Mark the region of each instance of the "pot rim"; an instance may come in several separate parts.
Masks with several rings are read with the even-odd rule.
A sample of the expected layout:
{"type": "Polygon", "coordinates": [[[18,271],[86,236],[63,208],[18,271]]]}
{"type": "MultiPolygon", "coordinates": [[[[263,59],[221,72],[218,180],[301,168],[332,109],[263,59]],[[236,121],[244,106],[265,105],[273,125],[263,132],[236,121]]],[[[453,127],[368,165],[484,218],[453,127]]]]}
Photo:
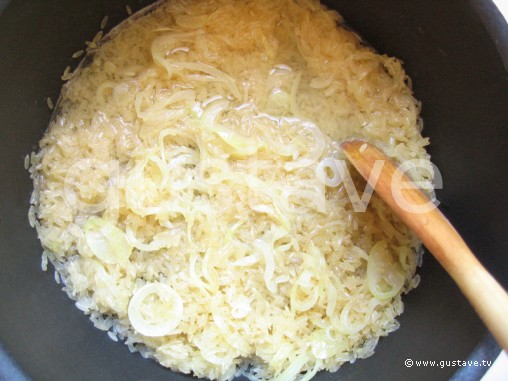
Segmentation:
{"type": "MultiPolygon", "coordinates": [[[[503,63],[507,76],[508,74],[508,22],[496,5],[492,0],[468,0],[469,5],[473,8],[490,36],[503,63]]],[[[4,379],[14,381],[32,381],[17,363],[0,341],[0,379],[4,379]]],[[[499,355],[502,350],[490,333],[487,333],[484,337],[473,350],[466,361],[480,361],[485,360],[493,362],[499,355]]],[[[482,378],[489,368],[487,367],[460,367],[449,380],[451,381],[478,381],[482,378]]],[[[2,16],[3,12],[12,0],[0,0],[0,16],[2,16]]]]}

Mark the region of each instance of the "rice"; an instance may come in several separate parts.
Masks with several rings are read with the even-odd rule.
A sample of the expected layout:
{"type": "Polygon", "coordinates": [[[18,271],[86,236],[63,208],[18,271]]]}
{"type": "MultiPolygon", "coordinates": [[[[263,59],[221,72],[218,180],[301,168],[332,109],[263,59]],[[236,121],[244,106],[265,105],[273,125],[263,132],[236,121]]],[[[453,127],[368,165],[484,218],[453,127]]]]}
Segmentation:
{"type": "MultiPolygon", "coordinates": [[[[400,327],[396,318],[403,310],[401,295],[420,283],[415,271],[421,258],[419,241],[374,194],[366,211],[358,213],[344,186],[329,171],[348,169],[338,143],[355,136],[377,143],[395,160],[422,159],[422,168],[412,168],[411,176],[431,186],[431,164],[424,148],[428,141],[421,136],[420,104],[413,98],[406,75],[399,60],[378,54],[363,45],[356,35],[339,26],[341,17],[314,1],[297,2],[290,0],[241,2],[192,0],[163,2],[117,27],[107,40],[100,31],[87,46],[95,51],[89,65],[65,69],[59,112],[52,120],[37,152],[30,156],[30,173],[35,185],[28,220],[36,228],[44,250],[40,266],[46,271],[49,260],[55,268],[55,279],[98,329],[104,330],[111,339],[124,341],[130,350],[174,370],[212,379],[229,380],[242,374],[253,380],[285,380],[310,379],[320,370],[336,371],[344,363],[371,356],[380,338],[400,327]]],[[[362,188],[365,183],[352,172],[351,183],[362,188]]]]}
{"type": "Polygon", "coordinates": [[[102,39],[103,35],[103,31],[102,30],[98,32],[97,33],[94,37],[92,41],[95,45],[96,44],[102,39]]]}
{"type": "Polygon", "coordinates": [[[70,66],[67,66],[64,71],[64,72],[61,77],[62,80],[65,81],[69,80],[70,79],[72,75],[70,66]]]}
{"type": "Polygon", "coordinates": [[[49,97],[47,97],[46,100],[47,105],[50,110],[53,110],[54,106],[52,99],[49,97]]]}
{"type": "Polygon", "coordinates": [[[81,57],[84,53],[84,50],[79,50],[75,52],[72,56],[72,58],[75,58],[73,59],[81,57]]]}
{"type": "Polygon", "coordinates": [[[47,271],[48,259],[48,257],[45,251],[44,250],[41,259],[41,268],[43,271],[47,271]]]}
{"type": "Polygon", "coordinates": [[[97,47],[97,45],[95,41],[85,41],[85,45],[87,46],[87,50],[90,49],[96,49],[97,47]]]}
{"type": "Polygon", "coordinates": [[[113,332],[109,331],[107,333],[108,335],[111,339],[112,340],[116,342],[118,341],[118,338],[113,332]]]}
{"type": "Polygon", "coordinates": [[[110,17],[106,15],[102,20],[100,25],[100,29],[104,29],[106,26],[108,22],[109,18],[110,17]]]}

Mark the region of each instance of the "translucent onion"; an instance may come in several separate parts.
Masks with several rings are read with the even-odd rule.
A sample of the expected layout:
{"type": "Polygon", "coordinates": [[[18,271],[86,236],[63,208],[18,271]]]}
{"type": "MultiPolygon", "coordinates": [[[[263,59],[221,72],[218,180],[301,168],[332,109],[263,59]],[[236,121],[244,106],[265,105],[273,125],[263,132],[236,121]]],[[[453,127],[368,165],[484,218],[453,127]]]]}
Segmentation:
{"type": "Polygon", "coordinates": [[[386,241],[379,241],[371,250],[369,254],[367,269],[367,280],[370,292],[378,299],[388,299],[393,297],[399,293],[405,282],[405,272],[397,258],[393,258],[388,249],[386,241]]]}
{"type": "Polygon", "coordinates": [[[184,309],[182,300],[178,293],[170,286],[162,283],[148,283],[143,286],[134,293],[129,303],[128,310],[128,317],[134,329],[142,335],[152,337],[157,337],[172,334],[179,324],[183,316],[184,309]]]}
{"type": "Polygon", "coordinates": [[[101,260],[109,264],[125,264],[129,259],[133,248],[128,241],[124,232],[120,229],[110,222],[99,217],[92,216],[87,221],[84,228],[86,242],[92,253],[101,260]]]}
{"type": "Polygon", "coordinates": [[[316,168],[316,174],[318,178],[321,182],[327,186],[332,187],[337,187],[342,181],[341,173],[337,165],[341,165],[339,161],[333,158],[325,158],[319,162],[316,168]],[[327,170],[331,171],[333,175],[332,177],[328,176],[327,170]]]}

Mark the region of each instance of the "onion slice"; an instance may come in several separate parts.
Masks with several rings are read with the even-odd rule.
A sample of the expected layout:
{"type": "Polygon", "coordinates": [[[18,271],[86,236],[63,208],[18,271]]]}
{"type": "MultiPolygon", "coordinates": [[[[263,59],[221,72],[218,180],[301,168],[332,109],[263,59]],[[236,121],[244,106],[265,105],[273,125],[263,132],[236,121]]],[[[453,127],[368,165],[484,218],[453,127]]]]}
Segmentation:
{"type": "Polygon", "coordinates": [[[142,335],[150,337],[157,337],[171,334],[179,324],[183,316],[183,302],[180,296],[171,286],[160,283],[148,283],[136,291],[130,301],[128,308],[128,317],[134,329],[142,335]]]}
{"type": "Polygon", "coordinates": [[[125,233],[112,223],[100,217],[92,216],[87,221],[84,227],[85,239],[88,246],[95,256],[107,264],[125,264],[128,260],[132,252],[133,248],[127,240],[125,233]]]}
{"type": "Polygon", "coordinates": [[[381,300],[386,299],[390,299],[399,293],[403,286],[405,281],[405,274],[400,263],[389,253],[386,241],[378,241],[371,250],[369,255],[367,269],[367,281],[369,289],[376,298],[381,300]]]}

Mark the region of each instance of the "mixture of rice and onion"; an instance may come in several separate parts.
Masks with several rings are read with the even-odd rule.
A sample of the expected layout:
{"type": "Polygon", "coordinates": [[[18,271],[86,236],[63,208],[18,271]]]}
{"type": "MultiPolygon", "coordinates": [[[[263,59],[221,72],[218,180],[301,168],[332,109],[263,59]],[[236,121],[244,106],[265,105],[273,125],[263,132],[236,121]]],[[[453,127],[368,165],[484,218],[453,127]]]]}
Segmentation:
{"type": "MultiPolygon", "coordinates": [[[[356,212],[344,185],[329,179],[330,165],[344,159],[338,143],[352,136],[375,142],[397,161],[420,159],[421,165],[410,171],[414,179],[430,184],[431,167],[422,136],[418,102],[413,98],[409,80],[397,59],[375,53],[341,24],[341,17],[313,0],[204,0],[164,1],[124,22],[94,48],[64,86],[52,120],[38,151],[29,158],[34,187],[30,217],[44,248],[43,267],[50,261],[56,269],[55,277],[80,309],[90,316],[96,327],[171,370],[227,381],[242,373],[255,380],[308,380],[321,370],[336,371],[342,364],[372,355],[379,338],[398,328],[397,316],[404,310],[400,295],[416,286],[420,244],[413,235],[374,194],[365,212],[356,212]]],[[[366,185],[353,175],[359,189],[366,185]]]]}

